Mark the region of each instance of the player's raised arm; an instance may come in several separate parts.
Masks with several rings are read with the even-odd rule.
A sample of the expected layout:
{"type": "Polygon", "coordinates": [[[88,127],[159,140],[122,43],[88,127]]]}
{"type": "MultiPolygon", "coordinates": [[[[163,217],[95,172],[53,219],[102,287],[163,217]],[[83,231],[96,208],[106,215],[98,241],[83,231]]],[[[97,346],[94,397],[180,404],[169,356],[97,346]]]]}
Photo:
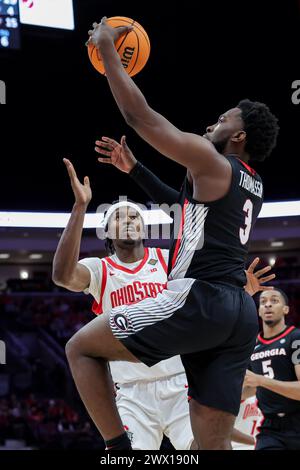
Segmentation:
{"type": "Polygon", "coordinates": [[[219,174],[229,174],[228,163],[218,153],[212,143],[198,135],[181,131],[172,124],[165,118],[150,107],[140,90],[124,70],[119,56],[113,43],[125,32],[129,31],[129,27],[117,28],[112,28],[106,24],[105,16],[99,24],[93,23],[94,29],[89,32],[91,42],[98,48],[102,58],[110,87],[117,104],[127,123],[147,142],[165,156],[181,164],[190,170],[193,175],[211,173],[215,171],[219,174]]]}
{"type": "Polygon", "coordinates": [[[89,269],[81,264],[78,263],[82,233],[84,219],[87,207],[92,197],[92,194],[88,177],[84,177],[84,184],[81,184],[77,177],[75,170],[70,160],[64,159],[64,162],[67,168],[75,198],[75,202],[70,219],[61,237],[54,257],[52,279],[55,284],[66,288],[72,291],[80,292],[89,286],[91,277],[89,269]]]}

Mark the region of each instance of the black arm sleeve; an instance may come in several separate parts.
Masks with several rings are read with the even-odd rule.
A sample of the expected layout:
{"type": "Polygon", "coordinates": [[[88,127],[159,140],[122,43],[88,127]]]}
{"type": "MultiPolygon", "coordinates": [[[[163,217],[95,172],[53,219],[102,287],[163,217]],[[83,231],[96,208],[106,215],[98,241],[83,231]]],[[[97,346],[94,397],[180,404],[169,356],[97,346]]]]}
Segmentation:
{"type": "Polygon", "coordinates": [[[138,161],[135,166],[128,175],[147,193],[153,202],[160,204],[165,203],[171,205],[174,203],[178,202],[179,196],[179,192],[164,183],[155,175],[151,171],[145,167],[138,161]]]}

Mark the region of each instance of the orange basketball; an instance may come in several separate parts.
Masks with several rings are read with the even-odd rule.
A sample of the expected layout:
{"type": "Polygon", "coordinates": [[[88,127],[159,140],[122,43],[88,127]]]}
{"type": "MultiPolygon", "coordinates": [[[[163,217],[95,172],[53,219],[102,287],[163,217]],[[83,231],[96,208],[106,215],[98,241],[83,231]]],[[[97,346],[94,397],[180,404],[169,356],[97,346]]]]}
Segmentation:
{"type": "MultiPolygon", "coordinates": [[[[121,60],[123,66],[127,73],[132,77],[142,70],[148,60],[150,53],[150,43],[148,35],[142,26],[137,22],[129,18],[119,16],[106,19],[108,26],[115,27],[131,25],[135,28],[131,31],[123,35],[116,41],[115,45],[121,60]]],[[[88,52],[89,58],[95,69],[100,73],[105,75],[105,69],[99,52],[93,44],[88,44],[88,52]]]]}

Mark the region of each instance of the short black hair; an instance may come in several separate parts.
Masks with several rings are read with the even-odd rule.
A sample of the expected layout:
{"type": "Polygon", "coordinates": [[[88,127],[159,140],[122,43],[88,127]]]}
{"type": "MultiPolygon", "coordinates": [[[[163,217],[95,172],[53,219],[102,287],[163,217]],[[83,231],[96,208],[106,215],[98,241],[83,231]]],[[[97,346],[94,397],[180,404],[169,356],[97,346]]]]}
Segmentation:
{"type": "MultiPolygon", "coordinates": [[[[273,292],[279,292],[281,295],[283,299],[286,306],[290,305],[289,304],[289,300],[287,295],[284,291],[279,288],[275,288],[274,287],[273,292]]],[[[261,292],[260,297],[262,294],[261,292]]]]}
{"type": "Polygon", "coordinates": [[[276,145],[279,129],[278,120],[274,114],[273,115],[266,104],[247,99],[243,99],[238,103],[237,107],[241,109],[241,116],[244,123],[244,129],[246,133],[246,140],[245,151],[249,156],[250,160],[262,161],[269,156],[276,145]]]}

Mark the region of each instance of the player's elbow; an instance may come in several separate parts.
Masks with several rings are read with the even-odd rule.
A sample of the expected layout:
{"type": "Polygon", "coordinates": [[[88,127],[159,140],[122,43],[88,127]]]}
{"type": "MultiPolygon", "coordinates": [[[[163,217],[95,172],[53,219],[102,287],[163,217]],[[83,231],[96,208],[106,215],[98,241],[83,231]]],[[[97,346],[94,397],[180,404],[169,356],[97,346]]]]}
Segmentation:
{"type": "Polygon", "coordinates": [[[81,282],[77,279],[76,274],[70,274],[54,270],[53,271],[52,276],[52,280],[57,287],[62,287],[72,292],[79,292],[83,291],[85,287],[83,286],[81,282]]]}
{"type": "Polygon", "coordinates": [[[132,113],[127,111],[123,113],[123,115],[127,125],[133,128],[135,128],[138,122],[138,117],[137,117],[132,113]]]}
{"type": "Polygon", "coordinates": [[[54,284],[60,287],[66,287],[67,289],[67,285],[68,283],[65,274],[55,267],[53,267],[52,274],[52,280],[54,284]]]}
{"type": "Polygon", "coordinates": [[[55,273],[52,273],[52,282],[57,286],[62,287],[63,285],[63,283],[62,278],[55,273]]]}
{"type": "Polygon", "coordinates": [[[139,129],[153,124],[153,120],[154,112],[145,101],[141,103],[139,103],[138,107],[134,109],[128,109],[121,111],[127,124],[134,129],[139,129]]]}

